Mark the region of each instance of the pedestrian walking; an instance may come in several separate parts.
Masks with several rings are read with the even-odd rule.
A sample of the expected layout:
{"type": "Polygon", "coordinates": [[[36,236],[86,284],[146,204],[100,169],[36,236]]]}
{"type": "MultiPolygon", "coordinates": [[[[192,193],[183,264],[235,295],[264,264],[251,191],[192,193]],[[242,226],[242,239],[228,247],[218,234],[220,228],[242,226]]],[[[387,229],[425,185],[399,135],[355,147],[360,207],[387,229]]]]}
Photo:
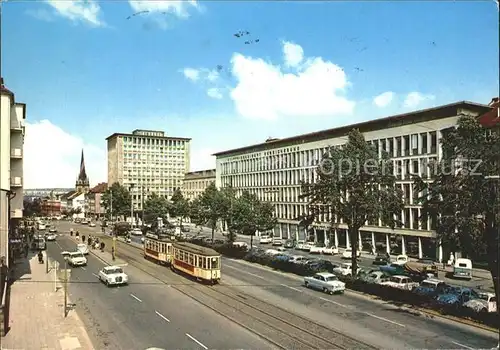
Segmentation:
{"type": "Polygon", "coordinates": [[[87,236],[83,235],[82,236],[82,242],[85,242],[85,237],[87,236]]]}

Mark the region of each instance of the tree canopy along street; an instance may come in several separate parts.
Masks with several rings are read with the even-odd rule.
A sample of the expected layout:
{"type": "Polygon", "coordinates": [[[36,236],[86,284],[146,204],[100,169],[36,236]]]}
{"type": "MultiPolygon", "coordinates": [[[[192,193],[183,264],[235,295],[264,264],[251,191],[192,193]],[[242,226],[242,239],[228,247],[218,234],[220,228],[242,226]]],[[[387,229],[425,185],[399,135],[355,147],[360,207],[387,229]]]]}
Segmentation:
{"type": "Polygon", "coordinates": [[[475,259],[486,260],[494,282],[498,308],[499,284],[499,258],[500,246],[499,242],[500,230],[499,224],[500,214],[499,196],[500,186],[499,180],[500,168],[500,134],[499,129],[484,128],[475,117],[464,116],[459,119],[457,128],[451,128],[444,133],[442,138],[443,154],[442,160],[438,163],[430,164],[431,175],[430,179],[417,178],[416,188],[421,194],[420,200],[423,206],[423,215],[427,215],[436,219],[437,223],[436,231],[438,238],[451,247],[453,251],[461,251],[464,255],[475,259]]]}
{"type": "Polygon", "coordinates": [[[309,215],[303,222],[304,226],[308,226],[318,215],[329,213],[331,218],[331,226],[335,227],[341,222],[347,224],[352,250],[352,275],[356,275],[357,267],[357,253],[359,241],[359,229],[368,223],[376,223],[380,219],[384,225],[394,229],[397,222],[397,215],[404,207],[402,190],[395,186],[396,180],[393,169],[393,162],[389,158],[388,154],[383,152],[380,158],[377,150],[366,141],[362,133],[358,130],[352,130],[348,135],[347,143],[340,147],[331,147],[323,157],[316,170],[316,181],[302,183],[302,197],[309,201],[309,215]]]}
{"type": "Polygon", "coordinates": [[[130,213],[131,201],[131,197],[130,193],[127,188],[123,186],[118,183],[114,183],[105,192],[102,197],[103,204],[106,209],[106,214],[109,218],[119,216],[126,216],[130,213]]]}

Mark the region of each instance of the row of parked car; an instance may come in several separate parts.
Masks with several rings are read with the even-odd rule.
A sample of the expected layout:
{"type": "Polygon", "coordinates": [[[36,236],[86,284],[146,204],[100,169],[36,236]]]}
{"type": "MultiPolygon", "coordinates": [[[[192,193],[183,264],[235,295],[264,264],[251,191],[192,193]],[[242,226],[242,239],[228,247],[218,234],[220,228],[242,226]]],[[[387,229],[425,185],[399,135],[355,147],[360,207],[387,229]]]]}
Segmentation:
{"type": "MultiPolygon", "coordinates": [[[[478,313],[496,313],[496,296],[492,293],[479,292],[469,288],[452,286],[437,278],[437,265],[430,259],[422,259],[411,263],[406,255],[399,255],[395,261],[391,261],[390,256],[385,253],[379,253],[373,263],[378,268],[358,268],[356,275],[352,279],[352,266],[351,262],[336,263],[325,259],[308,257],[301,255],[292,255],[282,249],[264,249],[260,246],[249,249],[245,242],[234,242],[232,247],[241,251],[240,257],[248,261],[270,266],[274,268],[304,276],[304,283],[306,287],[317,289],[331,294],[336,293],[342,293],[346,287],[346,282],[359,281],[365,284],[374,285],[413,294],[421,299],[431,300],[436,307],[463,307],[478,313]]],[[[199,236],[189,239],[198,244],[211,246],[225,254],[233,254],[224,248],[225,242],[221,240],[214,242],[208,237],[199,236]]]]}

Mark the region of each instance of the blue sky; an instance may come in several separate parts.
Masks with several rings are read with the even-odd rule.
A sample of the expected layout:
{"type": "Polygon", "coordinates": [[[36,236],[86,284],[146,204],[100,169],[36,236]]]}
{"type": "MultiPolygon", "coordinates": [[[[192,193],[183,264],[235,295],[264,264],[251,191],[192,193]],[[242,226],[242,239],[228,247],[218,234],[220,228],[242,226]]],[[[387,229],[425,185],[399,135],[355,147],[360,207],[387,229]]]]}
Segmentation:
{"type": "Polygon", "coordinates": [[[129,132],[136,128],[164,130],[168,135],[192,137],[192,170],[214,167],[213,152],[264,141],[269,136],[282,137],[318,130],[465,99],[485,103],[498,93],[498,9],[493,1],[459,2],[276,2],[188,1],[172,3],[161,1],[66,1],[10,2],[3,4],[2,75],[8,88],[15,92],[16,100],[27,103],[28,126],[26,139],[25,182],[27,187],[72,186],[78,171],[80,150],[84,146],[91,183],[106,181],[106,137],[115,132],[129,132]],[[233,35],[239,31],[251,32],[239,38],[233,35]],[[136,11],[150,11],[127,19],[136,11]],[[39,169],[49,165],[47,172],[41,176],[39,169]]]}

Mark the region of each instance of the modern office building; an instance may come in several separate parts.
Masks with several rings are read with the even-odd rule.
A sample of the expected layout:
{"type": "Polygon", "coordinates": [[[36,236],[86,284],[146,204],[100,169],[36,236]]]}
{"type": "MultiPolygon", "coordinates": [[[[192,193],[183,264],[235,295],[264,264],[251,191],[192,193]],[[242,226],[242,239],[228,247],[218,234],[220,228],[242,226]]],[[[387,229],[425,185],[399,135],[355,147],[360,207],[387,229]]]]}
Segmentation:
{"type": "Polygon", "coordinates": [[[4,86],[3,79],[0,77],[0,258],[5,264],[9,265],[9,236],[13,234],[16,230],[17,225],[23,217],[23,166],[25,125],[26,113],[26,105],[23,103],[16,102],[14,94],[4,86]]]}
{"type": "Polygon", "coordinates": [[[135,130],[131,133],[115,133],[107,138],[108,158],[108,186],[118,183],[131,191],[134,210],[142,210],[142,206],[149,193],[153,193],[170,198],[176,188],[182,188],[185,173],[189,171],[190,161],[190,138],[167,136],[163,131],[141,130],[135,130]]]}
{"type": "Polygon", "coordinates": [[[192,200],[201,195],[205,190],[211,183],[215,183],[216,177],[216,169],[211,169],[209,170],[205,170],[190,172],[185,174],[184,181],[182,189],[183,194],[187,199],[192,200]]]}
{"type": "Polygon", "coordinates": [[[347,134],[351,129],[359,129],[368,141],[378,149],[379,155],[385,150],[393,158],[398,184],[404,193],[405,209],[398,215],[403,224],[393,230],[388,227],[381,226],[381,222],[372,222],[362,228],[360,235],[360,248],[368,250],[371,246],[386,249],[395,253],[417,256],[429,256],[441,259],[447,255],[446,248],[436,242],[435,223],[430,219],[419,220],[421,210],[416,201],[411,174],[429,175],[428,162],[442,158],[442,151],[440,141],[443,134],[448,129],[456,126],[458,118],[463,115],[480,116],[492,109],[489,105],[463,101],[437,107],[336,128],[280,139],[270,139],[263,143],[216,153],[216,184],[219,188],[231,185],[240,191],[247,190],[255,194],[262,200],[273,203],[279,223],[273,234],[285,238],[308,239],[340,247],[350,247],[346,224],[340,221],[336,229],[332,229],[330,224],[331,218],[329,214],[321,214],[312,225],[312,229],[308,232],[298,225],[300,216],[308,213],[307,203],[305,199],[300,198],[300,180],[313,181],[316,169],[323,155],[331,147],[339,146],[345,143],[347,134]]]}

